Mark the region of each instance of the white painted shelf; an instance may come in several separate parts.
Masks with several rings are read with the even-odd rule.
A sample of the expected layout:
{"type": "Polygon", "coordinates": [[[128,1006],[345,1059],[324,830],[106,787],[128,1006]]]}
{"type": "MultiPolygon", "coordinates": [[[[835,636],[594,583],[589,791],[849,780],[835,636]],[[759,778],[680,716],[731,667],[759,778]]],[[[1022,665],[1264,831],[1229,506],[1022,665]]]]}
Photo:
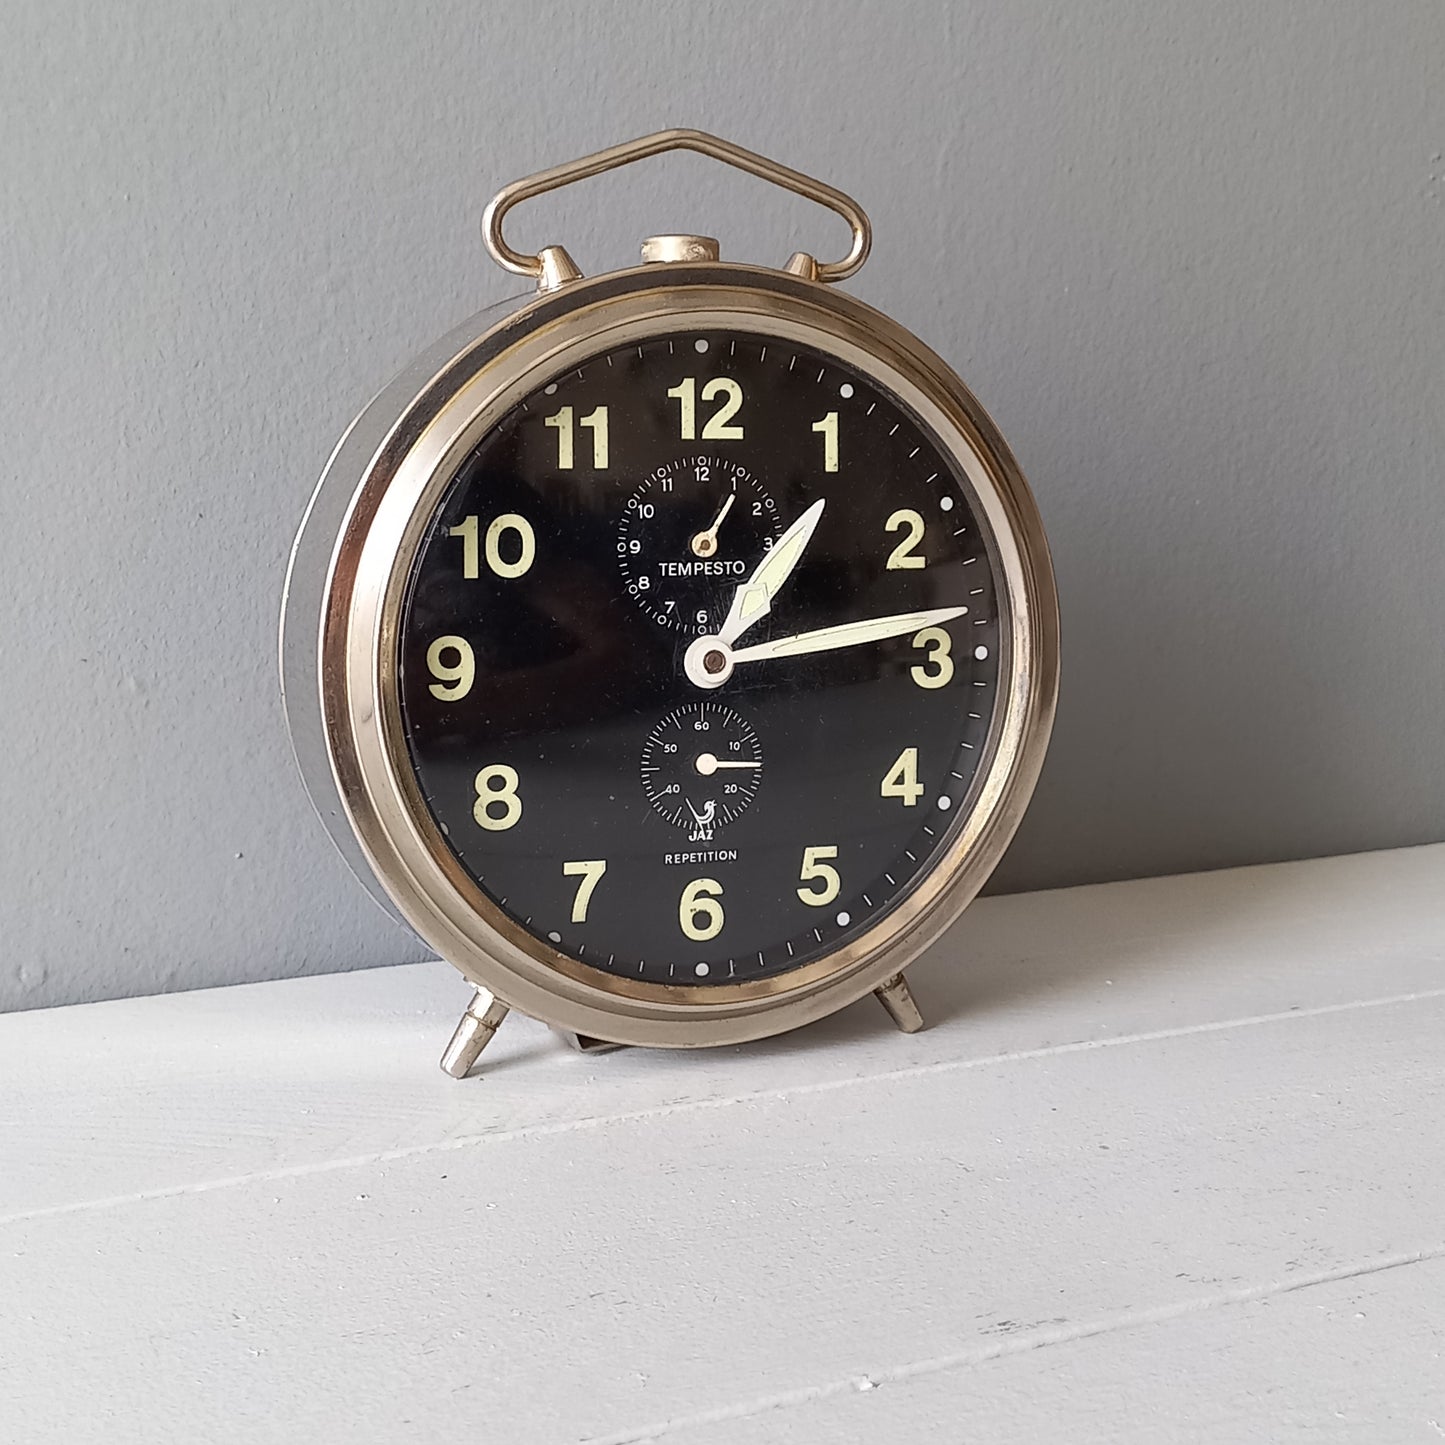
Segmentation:
{"type": "Polygon", "coordinates": [[[390,969],[0,1017],[0,1441],[53,1442],[669,1441],[669,1445],[970,1441],[1427,1442],[1445,1438],[1445,856],[1444,846],[982,901],[910,977],[932,1028],[905,1037],[872,1001],[786,1039],[710,1053],[571,1054],[542,1027],[512,1016],[467,1083],[445,1079],[435,1062],[469,990],[442,964],[390,969]]]}

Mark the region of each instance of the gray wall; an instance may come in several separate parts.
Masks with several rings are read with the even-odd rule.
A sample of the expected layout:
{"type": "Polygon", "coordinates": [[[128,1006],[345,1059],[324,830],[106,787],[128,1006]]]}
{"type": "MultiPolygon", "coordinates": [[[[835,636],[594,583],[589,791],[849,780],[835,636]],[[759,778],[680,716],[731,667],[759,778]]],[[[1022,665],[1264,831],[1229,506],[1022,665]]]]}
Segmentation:
{"type": "MultiPolygon", "coordinates": [[[[417,953],[354,886],[310,816],[291,767],[274,685],[274,623],[288,542],[315,475],[352,412],[419,347],[514,285],[481,255],[475,226],[485,197],[513,176],[667,123],[711,128],[841,184],[873,211],[878,245],[854,287],[953,359],[1013,441],[1055,542],[1067,660],[1055,746],[1033,810],[998,880],[1013,889],[1419,842],[1445,836],[1445,512],[1440,464],[1445,447],[1445,13],[1437,3],[1089,3],[687,4],[260,4],[48,2],[6,6],[0,29],[0,448],[4,461],[0,1008],[399,961],[417,953]]],[[[692,158],[674,158],[517,215],[521,240],[565,242],[592,269],[628,261],[641,234],[671,228],[713,231],[731,256],[770,259],[839,242],[835,221],[692,158]]]]}

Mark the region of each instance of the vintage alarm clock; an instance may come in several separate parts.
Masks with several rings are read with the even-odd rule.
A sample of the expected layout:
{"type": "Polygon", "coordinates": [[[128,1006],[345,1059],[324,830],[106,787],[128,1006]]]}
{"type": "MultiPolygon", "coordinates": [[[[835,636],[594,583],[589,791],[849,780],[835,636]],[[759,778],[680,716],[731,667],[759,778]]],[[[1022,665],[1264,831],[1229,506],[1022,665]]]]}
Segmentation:
{"type": "Polygon", "coordinates": [[[836,289],[867,258],[871,227],[860,206],[839,191],[714,136],[670,129],[512,183],[485,210],[484,241],[500,266],[536,280],[538,293],[508,314],[475,317],[412,364],[353,421],[328,463],[295,541],[283,608],[281,681],[303,780],[331,836],[375,898],[477,987],[441,1063],[462,1077],[512,1007],[553,1025],[576,1045],[716,1046],[780,1033],[876,993],[900,1029],[922,1027],[902,971],[974,898],[1014,832],[1041,766],[1057,694],[1057,612],[1050,560],[1034,500],[1002,436],[948,365],[894,321],[836,289]],[[503,239],[503,217],[519,200],[679,147],[722,160],[835,210],[852,228],[851,250],[836,262],[797,253],[780,268],[720,260],[717,241],[687,234],[648,238],[638,267],[586,278],[561,245],[523,255],[503,239]]]}

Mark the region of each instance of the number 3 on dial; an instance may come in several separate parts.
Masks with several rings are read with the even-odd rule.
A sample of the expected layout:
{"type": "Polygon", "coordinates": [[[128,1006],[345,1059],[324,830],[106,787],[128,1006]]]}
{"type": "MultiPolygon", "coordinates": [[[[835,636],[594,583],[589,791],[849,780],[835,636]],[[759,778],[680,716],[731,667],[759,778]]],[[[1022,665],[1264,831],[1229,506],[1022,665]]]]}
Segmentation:
{"type": "Polygon", "coordinates": [[[913,680],[920,688],[935,689],[945,686],[954,676],[954,665],[951,655],[951,636],[940,627],[926,627],[912,637],[912,646],[926,649],[927,655],[924,663],[910,666],[910,674],[913,680]]]}

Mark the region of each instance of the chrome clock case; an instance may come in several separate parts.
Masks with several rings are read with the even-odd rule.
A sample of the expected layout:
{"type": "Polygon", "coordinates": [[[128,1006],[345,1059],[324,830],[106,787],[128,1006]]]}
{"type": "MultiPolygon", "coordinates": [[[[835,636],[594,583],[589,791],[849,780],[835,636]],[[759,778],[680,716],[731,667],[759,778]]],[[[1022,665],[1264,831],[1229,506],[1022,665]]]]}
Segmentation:
{"type": "Polygon", "coordinates": [[[1052,570],[1037,507],[1005,441],[963,383],[932,350],[884,315],[833,287],[867,258],[869,223],[857,204],[831,188],[713,136],[678,129],[643,138],[513,184],[490,203],[483,223],[488,249],[505,268],[537,279],[538,294],[511,312],[496,307],[470,319],[412,363],[352,423],[327,464],[296,537],[286,583],[281,626],[282,690],[295,753],[310,797],[335,844],[379,904],[462,972],[478,991],[441,1061],[455,1077],[466,1073],[510,1007],[548,1022],[578,1044],[695,1047],[739,1042],[795,1029],[874,991],[902,1029],[923,1026],[901,971],[948,928],[982,887],[1017,827],[1041,766],[1053,715],[1058,677],[1058,622],[1052,570]],[[819,349],[868,374],[912,411],[964,473],[995,541],[1000,597],[1000,700],[987,752],[937,865],[870,930],[824,958],[772,978],[701,988],[611,977],[580,964],[519,927],[468,877],[442,839],[418,789],[403,737],[398,696],[398,629],[405,583],[428,519],[463,461],[486,433],[528,392],[602,350],[685,328],[733,327],[819,349]],[[709,238],[671,235],[644,241],[642,266],[586,279],[560,246],[530,256],[514,251],[502,237],[502,217],[519,200],[637,159],[680,147],[713,156],[825,204],[849,221],[854,243],[843,260],[824,264],[800,252],[781,269],[722,262],[709,238]]]}

